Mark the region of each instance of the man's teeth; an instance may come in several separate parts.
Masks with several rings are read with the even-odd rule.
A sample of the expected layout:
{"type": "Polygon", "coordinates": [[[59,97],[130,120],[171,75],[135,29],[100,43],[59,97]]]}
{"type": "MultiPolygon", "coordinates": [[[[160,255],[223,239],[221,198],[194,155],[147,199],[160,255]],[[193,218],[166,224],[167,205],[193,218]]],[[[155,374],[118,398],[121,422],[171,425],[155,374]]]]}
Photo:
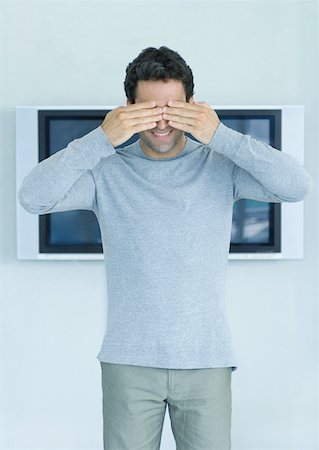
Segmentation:
{"type": "Polygon", "coordinates": [[[170,131],[166,133],[158,133],[154,132],[155,135],[164,136],[169,134],[170,132],[170,131]]]}

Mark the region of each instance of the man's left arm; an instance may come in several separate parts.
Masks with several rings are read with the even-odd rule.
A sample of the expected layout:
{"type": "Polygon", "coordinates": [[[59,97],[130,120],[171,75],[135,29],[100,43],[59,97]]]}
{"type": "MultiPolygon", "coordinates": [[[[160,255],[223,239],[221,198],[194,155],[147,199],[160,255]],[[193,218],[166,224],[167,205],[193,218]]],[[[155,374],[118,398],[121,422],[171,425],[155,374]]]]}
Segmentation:
{"type": "Polygon", "coordinates": [[[296,202],[301,201],[306,197],[313,187],[313,179],[297,159],[262,142],[232,129],[220,123],[208,145],[215,151],[224,155],[234,162],[233,177],[234,201],[244,198],[254,199],[259,201],[278,202],[296,202]]]}
{"type": "Polygon", "coordinates": [[[207,145],[213,150],[224,155],[234,163],[233,176],[234,201],[243,198],[254,199],[258,201],[279,202],[297,202],[303,200],[313,188],[313,179],[297,159],[264,143],[230,128],[223,124],[211,106],[204,102],[195,102],[191,100],[189,102],[169,101],[168,106],[163,108],[163,118],[169,121],[169,125],[177,129],[190,133],[201,142],[207,145]]]}

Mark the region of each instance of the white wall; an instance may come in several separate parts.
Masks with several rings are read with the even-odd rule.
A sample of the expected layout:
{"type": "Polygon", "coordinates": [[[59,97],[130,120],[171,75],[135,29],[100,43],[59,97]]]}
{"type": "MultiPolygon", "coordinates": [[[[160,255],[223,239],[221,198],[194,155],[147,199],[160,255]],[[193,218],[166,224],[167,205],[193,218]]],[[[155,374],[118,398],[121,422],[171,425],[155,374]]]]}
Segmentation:
{"type": "MultiPolygon", "coordinates": [[[[34,449],[102,449],[102,424],[100,366],[96,357],[103,337],[105,324],[105,275],[102,261],[64,261],[20,262],[16,260],[15,219],[15,105],[54,105],[125,104],[123,85],[126,66],[144,47],[166,45],[178,51],[193,69],[195,81],[195,99],[213,104],[305,104],[305,167],[315,179],[315,188],[305,200],[305,258],[299,261],[229,261],[227,281],[227,304],[239,369],[233,375],[233,420],[232,437],[234,450],[311,450],[318,449],[318,218],[318,6],[316,1],[128,1],[0,1],[1,59],[0,174],[1,180],[0,203],[1,386],[0,417],[0,450],[34,449]]],[[[167,413],[161,450],[175,449],[167,413]]]]}

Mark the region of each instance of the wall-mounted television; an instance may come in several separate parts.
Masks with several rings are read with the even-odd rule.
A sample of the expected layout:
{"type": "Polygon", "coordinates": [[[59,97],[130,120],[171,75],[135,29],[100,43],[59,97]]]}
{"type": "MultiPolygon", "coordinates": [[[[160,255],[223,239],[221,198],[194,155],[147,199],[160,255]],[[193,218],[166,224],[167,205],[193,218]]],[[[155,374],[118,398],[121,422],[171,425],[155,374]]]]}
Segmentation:
{"type": "MultiPolygon", "coordinates": [[[[233,203],[232,226],[229,259],[291,259],[303,257],[303,202],[270,203],[247,199],[240,199],[233,203]]],[[[17,192],[25,175],[39,162],[67,146],[69,142],[88,133],[101,124],[106,114],[117,106],[30,106],[16,107],[16,118],[17,192]]],[[[37,216],[29,213],[22,208],[17,199],[17,259],[103,259],[101,236],[97,219],[93,211],[82,210],[59,212],[37,216]]],[[[246,106],[220,106],[212,105],[222,122],[228,127],[266,143],[277,149],[293,156],[303,164],[304,158],[304,106],[268,105],[246,106]]],[[[128,145],[140,138],[138,134],[115,149],[128,145]]],[[[185,134],[195,140],[193,136],[185,134]]]]}

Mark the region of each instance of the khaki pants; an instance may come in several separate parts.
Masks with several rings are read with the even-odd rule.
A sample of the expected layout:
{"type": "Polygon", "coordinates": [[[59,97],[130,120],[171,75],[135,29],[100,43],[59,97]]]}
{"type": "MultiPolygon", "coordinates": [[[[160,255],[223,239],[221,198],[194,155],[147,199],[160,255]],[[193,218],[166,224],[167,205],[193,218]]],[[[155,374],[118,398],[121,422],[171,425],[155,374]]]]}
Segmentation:
{"type": "Polygon", "coordinates": [[[176,443],[176,450],[230,450],[231,446],[230,434],[231,424],[231,367],[223,368],[188,369],[168,369],[109,363],[101,362],[102,373],[104,440],[104,450],[159,450],[166,407],[168,405],[172,430],[176,443]]]}

